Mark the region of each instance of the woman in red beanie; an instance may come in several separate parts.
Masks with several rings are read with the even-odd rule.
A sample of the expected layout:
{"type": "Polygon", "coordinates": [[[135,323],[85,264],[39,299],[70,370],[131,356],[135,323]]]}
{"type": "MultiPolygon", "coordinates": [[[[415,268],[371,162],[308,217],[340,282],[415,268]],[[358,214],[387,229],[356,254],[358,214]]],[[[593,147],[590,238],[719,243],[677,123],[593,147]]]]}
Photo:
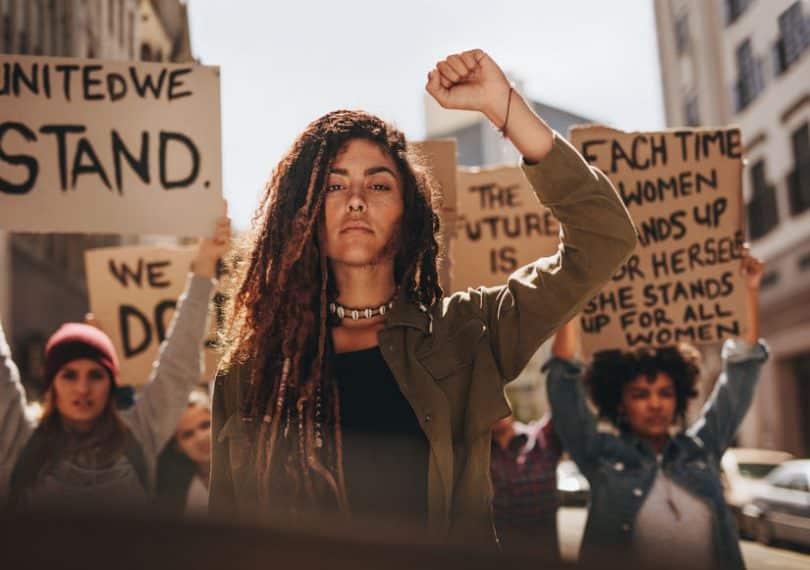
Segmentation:
{"type": "Polygon", "coordinates": [[[48,340],[45,352],[45,393],[42,418],[38,423],[26,416],[25,396],[1,326],[0,331],[0,502],[16,511],[55,507],[75,509],[145,506],[151,493],[157,456],[171,436],[186,407],[189,394],[201,376],[201,351],[205,335],[209,299],[214,289],[217,261],[226,251],[230,242],[230,220],[225,216],[218,221],[213,239],[201,239],[185,291],[181,297],[166,340],[154,365],[150,381],[131,408],[123,412],[116,409],[114,393],[119,381],[118,359],[109,337],[93,326],[79,323],[66,323],[48,340]]]}

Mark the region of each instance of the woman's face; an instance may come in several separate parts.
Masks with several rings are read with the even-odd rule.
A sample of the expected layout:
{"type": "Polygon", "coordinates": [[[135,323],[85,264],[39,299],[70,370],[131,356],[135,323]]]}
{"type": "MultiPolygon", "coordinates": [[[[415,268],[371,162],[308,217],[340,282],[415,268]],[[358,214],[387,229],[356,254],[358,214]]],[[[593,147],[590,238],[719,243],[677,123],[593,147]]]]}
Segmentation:
{"type": "Polygon", "coordinates": [[[394,259],[399,245],[399,228],[404,209],[402,185],[395,162],[374,143],[364,139],[353,139],[346,142],[339,152],[328,176],[325,205],[325,235],[327,256],[335,263],[351,266],[367,266],[394,259]]]}
{"type": "Polygon", "coordinates": [[[654,438],[665,436],[674,420],[677,400],[674,383],[670,376],[665,373],[659,372],[652,382],[645,376],[639,376],[633,381],[624,386],[622,398],[621,409],[631,429],[636,435],[647,438],[654,438]]]}
{"type": "Polygon", "coordinates": [[[205,407],[196,405],[188,407],[177,426],[176,437],[179,450],[189,457],[194,463],[203,464],[210,462],[211,456],[211,412],[205,407]]]}
{"type": "Polygon", "coordinates": [[[110,395],[112,380],[107,370],[95,361],[91,359],[78,359],[69,362],[60,368],[55,375],[52,387],[55,406],[63,421],[67,426],[80,431],[86,431],[92,428],[107,406],[110,395]]]}

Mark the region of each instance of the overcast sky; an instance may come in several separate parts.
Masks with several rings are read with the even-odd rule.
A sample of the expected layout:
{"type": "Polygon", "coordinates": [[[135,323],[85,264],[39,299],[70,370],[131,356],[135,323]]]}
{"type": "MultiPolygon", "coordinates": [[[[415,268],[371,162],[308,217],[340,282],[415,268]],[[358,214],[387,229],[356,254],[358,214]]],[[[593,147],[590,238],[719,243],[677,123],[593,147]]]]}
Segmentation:
{"type": "Polygon", "coordinates": [[[363,0],[270,2],[265,0],[189,0],[193,54],[205,64],[221,66],[224,190],[236,228],[245,229],[269,173],[297,135],[312,119],[337,108],[363,108],[397,124],[412,139],[424,137],[423,90],[427,71],[447,54],[476,47],[486,50],[510,75],[523,81],[525,96],[625,129],[656,129],[664,126],[663,109],[652,0],[434,0],[363,0]]]}

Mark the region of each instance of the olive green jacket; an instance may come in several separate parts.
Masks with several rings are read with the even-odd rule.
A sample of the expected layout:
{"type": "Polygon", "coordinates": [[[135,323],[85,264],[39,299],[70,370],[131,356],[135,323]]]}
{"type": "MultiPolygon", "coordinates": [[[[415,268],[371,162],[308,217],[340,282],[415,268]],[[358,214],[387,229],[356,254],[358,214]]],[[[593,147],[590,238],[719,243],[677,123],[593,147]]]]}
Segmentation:
{"type": "MultiPolygon", "coordinates": [[[[401,390],[417,416],[431,447],[428,471],[428,530],[440,540],[495,541],[491,518],[490,429],[497,420],[511,413],[503,395],[504,384],[517,376],[544,340],[582,308],[633,251],[636,243],[636,230],[619,196],[607,178],[586,163],[569,143],[555,132],[554,148],[540,163],[521,166],[541,202],[551,209],[563,228],[558,253],[517,269],[503,286],[472,289],[446,297],[426,311],[406,302],[394,304],[385,327],[378,334],[380,349],[401,390]]],[[[247,427],[239,417],[239,387],[249,380],[248,367],[238,367],[217,378],[214,394],[214,440],[211,487],[211,511],[227,518],[256,508],[256,488],[247,427]]]]}

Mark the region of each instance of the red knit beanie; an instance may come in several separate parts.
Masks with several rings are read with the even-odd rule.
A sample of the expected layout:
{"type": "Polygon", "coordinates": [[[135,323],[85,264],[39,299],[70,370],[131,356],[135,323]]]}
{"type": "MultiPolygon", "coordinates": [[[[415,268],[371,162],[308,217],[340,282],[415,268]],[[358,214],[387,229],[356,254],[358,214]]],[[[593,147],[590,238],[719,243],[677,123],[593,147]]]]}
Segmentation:
{"type": "Polygon", "coordinates": [[[56,374],[62,366],[74,360],[87,358],[95,361],[108,370],[115,388],[118,382],[119,366],[115,349],[109,337],[99,329],[93,326],[81,323],[65,323],[48,340],[45,350],[45,387],[50,387],[56,374]]]}

